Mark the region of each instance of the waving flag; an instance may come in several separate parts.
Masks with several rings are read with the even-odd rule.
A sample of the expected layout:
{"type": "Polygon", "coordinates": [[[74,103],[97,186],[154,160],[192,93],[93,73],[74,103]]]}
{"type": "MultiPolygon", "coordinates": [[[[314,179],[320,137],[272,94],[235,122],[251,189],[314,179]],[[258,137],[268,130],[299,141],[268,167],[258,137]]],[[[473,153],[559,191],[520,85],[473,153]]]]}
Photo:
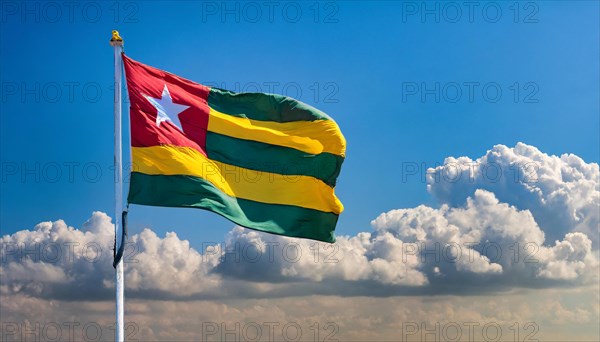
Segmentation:
{"type": "Polygon", "coordinates": [[[336,123],[324,113],[295,99],[279,95],[258,93],[236,93],[202,85],[161,70],[142,64],[123,55],[124,66],[131,105],[130,114],[132,157],[133,168],[128,199],[129,203],[154,206],[199,208],[213,211],[241,226],[279,235],[307,238],[328,242],[335,242],[334,229],[343,207],[333,191],[345,156],[346,142],[336,123]]]}

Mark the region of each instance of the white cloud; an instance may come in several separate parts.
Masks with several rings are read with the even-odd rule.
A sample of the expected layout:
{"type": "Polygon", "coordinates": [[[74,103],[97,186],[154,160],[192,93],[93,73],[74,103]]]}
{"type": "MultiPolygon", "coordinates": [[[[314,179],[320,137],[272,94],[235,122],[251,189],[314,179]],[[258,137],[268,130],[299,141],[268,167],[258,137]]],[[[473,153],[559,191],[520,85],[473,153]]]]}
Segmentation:
{"type": "Polygon", "coordinates": [[[499,201],[513,205],[522,210],[529,210],[550,241],[561,239],[568,232],[583,232],[592,240],[597,249],[600,218],[599,208],[600,204],[600,173],[598,164],[586,162],[574,154],[564,154],[560,156],[548,155],[529,145],[519,143],[513,149],[503,145],[496,145],[483,156],[474,160],[468,157],[449,157],[445,159],[444,165],[428,170],[427,180],[430,193],[441,202],[454,206],[462,205],[477,189],[483,189],[493,193],[499,201]]]}
{"type": "MultiPolygon", "coordinates": [[[[553,247],[544,245],[544,234],[528,210],[520,210],[505,203],[500,203],[491,192],[484,190],[475,190],[473,197],[468,197],[464,206],[452,207],[443,204],[439,210],[423,206],[412,209],[395,210],[382,214],[371,223],[376,231],[375,235],[392,233],[396,238],[412,244],[412,248],[397,251],[418,255],[421,263],[417,268],[425,270],[433,282],[432,275],[442,274],[462,282],[459,286],[467,286],[504,283],[513,286],[545,286],[543,278],[566,281],[572,281],[577,284],[597,281],[598,258],[592,250],[592,242],[584,233],[569,233],[553,247]],[[490,274],[494,277],[473,277],[469,274],[490,274]]],[[[448,282],[447,278],[439,282],[448,282]]]]}
{"type": "Polygon", "coordinates": [[[580,278],[597,279],[598,275],[598,259],[592,252],[592,244],[590,239],[583,233],[568,233],[563,241],[556,241],[555,246],[543,249],[542,258],[542,262],[546,265],[538,271],[538,276],[551,279],[576,279],[580,278]]]}
{"type": "Polygon", "coordinates": [[[340,236],[335,245],[271,235],[257,232],[237,227],[230,232],[226,244],[226,249],[248,250],[257,246],[264,257],[256,261],[251,261],[252,257],[242,257],[238,262],[232,257],[225,258],[221,264],[217,266],[217,271],[226,276],[244,279],[252,276],[254,280],[266,282],[305,281],[354,281],[371,280],[384,284],[418,286],[426,284],[427,280],[422,273],[415,268],[418,263],[415,256],[411,256],[405,261],[401,260],[402,241],[395,239],[392,235],[374,237],[369,233],[361,233],[354,237],[340,236]],[[272,258],[268,257],[269,249],[267,245],[271,245],[272,258]]]}
{"type": "MultiPolygon", "coordinates": [[[[212,246],[204,251],[197,251],[173,232],[161,238],[147,228],[132,237],[125,255],[128,296],[141,298],[189,300],[213,298],[249,298],[303,296],[314,294],[336,294],[348,296],[385,296],[407,294],[454,294],[504,291],[514,288],[566,286],[574,287],[598,283],[598,253],[589,234],[597,229],[598,215],[591,207],[598,204],[598,165],[586,163],[574,155],[548,156],[530,146],[519,144],[512,149],[499,145],[467,169],[450,166],[456,161],[466,164],[470,158],[446,159],[446,165],[432,171],[429,190],[444,203],[438,209],[422,205],[415,208],[391,210],[372,220],[372,231],[350,236],[340,236],[334,245],[266,234],[237,227],[229,231],[224,244],[212,246]],[[492,183],[478,176],[434,182],[435,176],[453,168],[463,174],[476,168],[483,169],[492,162],[507,170],[513,165],[525,165],[533,161],[540,164],[535,183],[504,181],[492,183]],[[548,215],[562,223],[546,229],[547,220],[539,215],[548,215]]],[[[2,237],[0,273],[2,280],[0,293],[29,295],[43,298],[70,299],[83,298],[101,300],[112,298],[113,274],[112,259],[113,227],[107,214],[95,212],[80,230],[69,227],[62,221],[40,223],[30,231],[22,231],[2,237]]]]}
{"type": "Polygon", "coordinates": [[[167,233],[164,238],[160,238],[152,230],[145,229],[139,234],[134,235],[131,239],[131,259],[126,262],[127,289],[136,290],[154,290],[174,293],[181,296],[190,295],[196,293],[201,289],[205,292],[211,292],[218,288],[220,284],[219,276],[209,274],[210,270],[215,267],[218,262],[217,257],[202,256],[199,252],[189,246],[189,241],[179,239],[176,233],[167,233]]]}
{"type": "Polygon", "coordinates": [[[4,292],[24,293],[49,298],[71,298],[84,297],[92,299],[103,298],[110,293],[109,288],[101,285],[110,283],[113,235],[113,227],[108,216],[100,212],[94,212],[89,220],[79,229],[67,226],[65,221],[43,222],[35,226],[33,230],[26,230],[3,236],[0,240],[0,276],[3,286],[0,290],[4,292]],[[78,286],[86,289],[85,294],[78,286]]]}

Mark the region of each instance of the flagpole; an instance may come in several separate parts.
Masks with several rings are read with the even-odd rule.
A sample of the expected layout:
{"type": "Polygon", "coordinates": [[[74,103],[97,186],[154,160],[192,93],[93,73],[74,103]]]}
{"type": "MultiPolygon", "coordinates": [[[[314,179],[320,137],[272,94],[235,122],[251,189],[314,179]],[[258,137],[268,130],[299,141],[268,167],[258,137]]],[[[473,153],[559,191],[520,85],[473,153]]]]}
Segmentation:
{"type": "MultiPolygon", "coordinates": [[[[122,229],[121,214],[123,209],[122,198],[122,136],[121,119],[122,115],[121,104],[122,96],[121,92],[122,86],[122,63],[123,41],[120,37],[117,31],[113,31],[110,43],[114,49],[114,164],[115,168],[114,172],[115,178],[115,211],[114,215],[115,239],[119,236],[119,229],[122,229]]],[[[116,310],[115,342],[124,342],[124,273],[123,264],[122,260],[115,267],[116,310]]]]}

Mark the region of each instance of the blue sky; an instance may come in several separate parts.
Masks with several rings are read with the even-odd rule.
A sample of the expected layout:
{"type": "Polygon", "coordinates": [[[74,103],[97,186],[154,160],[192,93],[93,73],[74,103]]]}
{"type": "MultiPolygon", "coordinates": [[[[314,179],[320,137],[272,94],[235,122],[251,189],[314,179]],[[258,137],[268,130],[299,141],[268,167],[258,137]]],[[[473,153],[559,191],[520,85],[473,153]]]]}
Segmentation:
{"type": "MultiPolygon", "coordinates": [[[[436,206],[420,176],[402,174],[408,164],[437,166],[448,156],[481,156],[495,144],[514,146],[519,140],[550,154],[574,153],[589,163],[599,160],[599,38],[597,1],[520,3],[517,10],[512,3],[499,3],[483,12],[486,3],[479,3],[470,19],[464,6],[460,17],[441,2],[439,18],[408,6],[422,3],[378,2],[294,3],[293,7],[280,3],[270,19],[264,3],[259,1],[260,15],[243,3],[230,3],[233,14],[225,14],[222,2],[178,2],[176,6],[160,1],[147,3],[100,4],[76,7],[71,14],[62,2],[57,8],[38,3],[26,13],[23,2],[3,11],[0,47],[2,92],[0,121],[2,176],[0,227],[3,235],[31,227],[42,221],[65,219],[68,224],[79,225],[97,210],[112,214],[113,184],[111,165],[113,152],[112,85],[113,71],[112,49],[108,43],[111,29],[118,29],[124,38],[126,53],[137,60],[199,82],[226,88],[269,91],[292,95],[328,113],[338,122],[348,142],[347,156],[336,191],[345,206],[336,231],[338,235],[352,235],[369,229],[369,222],[383,211],[426,204],[436,206]],[[439,99],[433,94],[422,93],[437,86],[439,99]],[[468,99],[469,84],[474,88],[473,99],[468,99]],[[69,165],[73,165],[73,180],[69,179],[69,165]],[[496,18],[496,7],[503,12],[496,18]]],[[[199,210],[157,208],[134,206],[129,217],[133,233],[149,226],[160,235],[172,230],[198,248],[204,241],[220,241],[233,225],[217,215],[199,210]]]]}

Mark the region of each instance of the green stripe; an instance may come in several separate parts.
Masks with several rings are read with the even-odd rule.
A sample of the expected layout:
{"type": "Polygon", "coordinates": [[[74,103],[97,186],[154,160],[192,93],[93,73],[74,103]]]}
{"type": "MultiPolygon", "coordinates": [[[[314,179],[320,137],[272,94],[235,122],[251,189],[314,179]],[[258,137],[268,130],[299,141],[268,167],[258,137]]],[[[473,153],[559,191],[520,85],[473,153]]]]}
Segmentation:
{"type": "Polygon", "coordinates": [[[335,186],[344,158],[330,153],[310,154],[291,148],[231,137],[208,131],[206,138],[206,149],[208,158],[224,163],[248,169],[285,175],[298,175],[311,176],[321,180],[332,187],[335,186]]]}
{"type": "Polygon", "coordinates": [[[287,205],[270,204],[236,198],[226,195],[202,178],[186,176],[147,175],[142,173],[132,172],[128,200],[132,204],[171,207],[190,207],[208,210],[219,214],[237,224],[248,228],[275,234],[293,237],[307,238],[331,243],[335,242],[334,230],[338,219],[338,215],[305,208],[287,205]]]}
{"type": "Polygon", "coordinates": [[[212,108],[222,113],[234,116],[246,117],[253,120],[283,122],[325,120],[331,120],[328,115],[317,109],[304,103],[289,97],[275,94],[253,93],[237,93],[212,87],[208,97],[208,105],[212,108]]]}

